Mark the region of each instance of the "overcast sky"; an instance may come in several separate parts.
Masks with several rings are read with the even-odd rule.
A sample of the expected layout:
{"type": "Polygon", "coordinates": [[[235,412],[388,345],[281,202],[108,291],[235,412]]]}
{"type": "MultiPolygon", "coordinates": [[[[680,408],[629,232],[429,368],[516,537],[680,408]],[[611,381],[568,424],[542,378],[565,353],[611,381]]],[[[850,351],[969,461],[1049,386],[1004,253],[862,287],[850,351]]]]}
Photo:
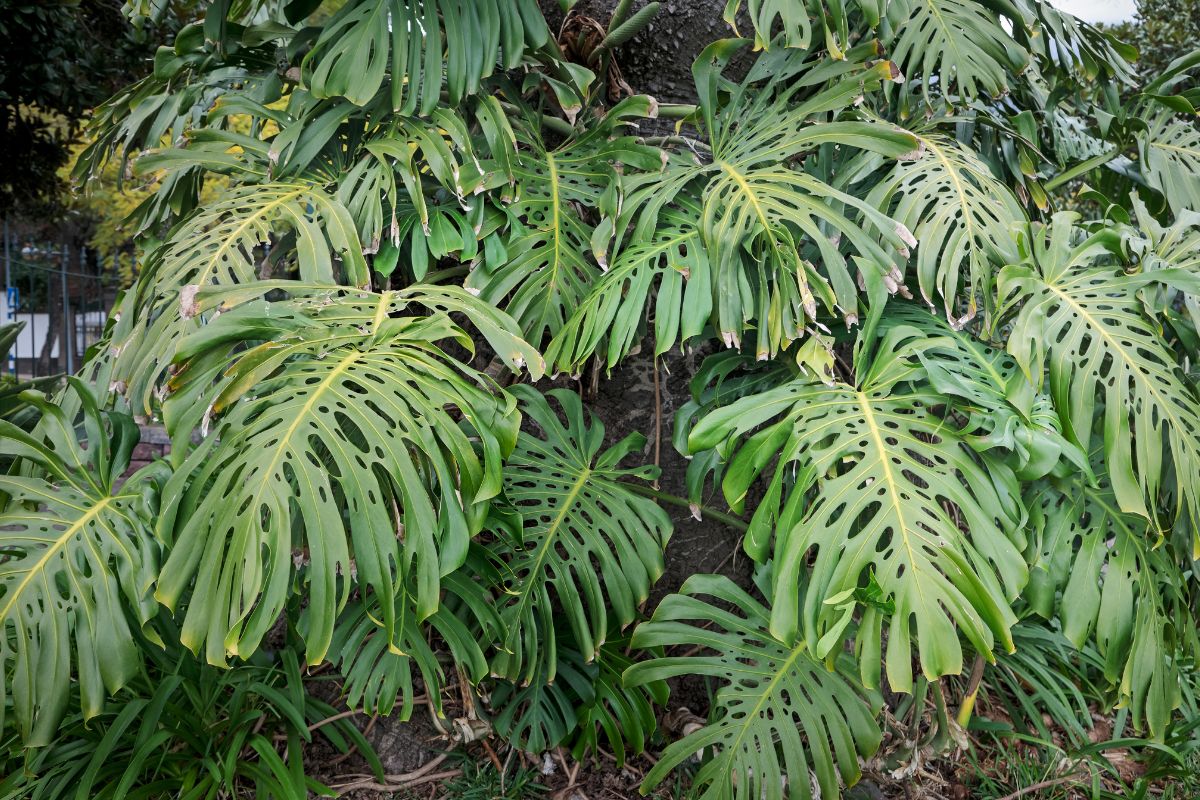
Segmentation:
{"type": "Polygon", "coordinates": [[[1113,23],[1131,19],[1134,15],[1136,5],[1135,0],[1051,0],[1056,6],[1088,22],[1098,22],[1113,23]]]}

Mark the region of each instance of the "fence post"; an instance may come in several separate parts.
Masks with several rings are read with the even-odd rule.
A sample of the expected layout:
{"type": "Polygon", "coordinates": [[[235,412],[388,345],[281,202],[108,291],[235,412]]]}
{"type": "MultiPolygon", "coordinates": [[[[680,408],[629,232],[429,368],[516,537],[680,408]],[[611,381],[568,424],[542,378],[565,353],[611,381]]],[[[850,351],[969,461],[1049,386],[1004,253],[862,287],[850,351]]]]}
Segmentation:
{"type": "MultiPolygon", "coordinates": [[[[12,283],[11,272],[11,244],[9,232],[8,218],[7,213],[4,218],[3,226],[5,270],[5,322],[10,323],[15,320],[15,294],[12,283]]],[[[16,376],[16,351],[17,343],[15,340],[8,353],[8,370],[11,375],[16,376]]]]}
{"type": "Polygon", "coordinates": [[[69,255],[69,246],[64,242],[62,252],[62,258],[60,271],[61,281],[62,307],[62,329],[60,343],[60,352],[64,355],[60,358],[59,365],[60,369],[65,365],[65,373],[70,374],[74,373],[72,352],[73,348],[70,339],[70,313],[67,274],[67,270],[69,255]]]}

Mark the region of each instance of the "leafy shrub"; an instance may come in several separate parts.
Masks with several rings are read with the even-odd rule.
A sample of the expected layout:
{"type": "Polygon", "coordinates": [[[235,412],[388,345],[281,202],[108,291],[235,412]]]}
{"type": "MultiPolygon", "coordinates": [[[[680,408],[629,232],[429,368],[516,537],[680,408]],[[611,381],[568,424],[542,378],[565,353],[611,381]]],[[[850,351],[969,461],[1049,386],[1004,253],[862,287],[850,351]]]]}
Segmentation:
{"type": "Polygon", "coordinates": [[[695,63],[696,107],[621,95],[611,52],[650,17],[623,1],[587,64],[568,61],[533,2],[350,0],[329,17],[314,0],[218,2],[157,55],[153,74],[97,109],[80,179],[118,158],[162,186],[133,216],[144,237],[163,236],[81,376],[56,398],[23,394],[41,416],[32,433],[0,421],[13,474],[0,479],[0,641],[5,711],[47,777],[75,725],[125,712],[104,710],[155,653],[137,632],[165,618],[180,623],[179,643],[215,668],[252,663],[281,616],[301,639],[306,664],[336,663],[350,703],[371,712],[411,714],[418,673],[431,698],[460,675],[495,730],[521,748],[609,746],[621,759],[648,746],[672,677],[702,674],[717,683],[709,720],[667,747],[643,788],[701,751],[692,789],[701,797],[835,796],[881,745],[883,704],[923,711],[927,693],[937,701],[941,739],[952,734],[943,686],[974,660],[1020,724],[1038,728],[1045,710],[1078,740],[1094,703],[1114,703],[1152,740],[1180,736],[1176,709],[1195,710],[1195,556],[1200,553],[1200,399],[1195,382],[1200,256],[1200,161],[1189,55],[1138,87],[1127,46],[1043,2],[970,0],[747,3],[755,38],[713,42],[695,63]],[[655,357],[681,346],[713,350],[696,373],[672,440],[691,459],[686,500],[652,490],[640,435],[612,444],[573,393],[536,387],[545,372],[616,366],[646,339],[655,357]],[[672,530],[659,499],[700,506],[712,486],[746,522],[744,550],[760,567],[754,593],[720,576],[695,575],[644,617],[672,530]],[[136,431],[130,416],[161,420],[175,442],[170,460],[123,478],[136,431]],[[676,135],[650,136],[638,127],[658,115],[678,120],[676,135]],[[1065,210],[1064,186],[1079,186],[1088,217],[1065,210]],[[214,175],[232,188],[210,203],[199,192],[214,175]],[[1061,674],[1085,664],[1083,682],[1061,674]]]}

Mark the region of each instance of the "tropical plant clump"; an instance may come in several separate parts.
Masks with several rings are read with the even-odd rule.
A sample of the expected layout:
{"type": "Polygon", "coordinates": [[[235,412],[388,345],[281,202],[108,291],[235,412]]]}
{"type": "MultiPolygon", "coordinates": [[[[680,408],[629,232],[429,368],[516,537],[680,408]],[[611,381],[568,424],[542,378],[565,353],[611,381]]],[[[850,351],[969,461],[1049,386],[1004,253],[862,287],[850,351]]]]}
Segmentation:
{"type": "MultiPolygon", "coordinates": [[[[437,707],[441,687],[457,681],[502,740],[526,750],[606,748],[621,760],[665,739],[658,727],[673,678],[705,675],[717,686],[708,716],[665,747],[642,787],[648,791],[700,752],[690,791],[703,798],[836,797],[879,751],[892,720],[921,715],[932,696],[943,738],[969,723],[980,681],[1005,698],[1014,724],[1051,714],[1084,741],[1092,720],[1071,665],[1146,738],[1166,741],[1195,700],[1200,529],[1200,135],[1192,53],[1138,86],[1130,47],[1040,0],[784,0],[728,4],[726,16],[749,36],[712,42],[694,63],[696,105],[669,105],[630,91],[617,72],[619,49],[655,12],[623,0],[587,47],[554,35],[535,0],[234,0],[218,0],[156,55],[153,73],[97,108],[77,177],[84,180],[112,161],[161,185],[132,216],[151,254],[80,374],[55,396],[23,391],[37,424],[0,423],[7,474],[0,478],[0,712],[26,748],[27,775],[60,768],[55,744],[134,690],[158,708],[176,701],[142,685],[161,644],[235,674],[287,641],[307,666],[334,665],[352,709],[410,715],[419,690],[437,707]],[[756,565],[754,587],[702,573],[648,608],[672,532],[640,434],[610,444],[575,392],[548,388],[547,373],[577,376],[613,368],[638,349],[705,353],[672,441],[690,460],[687,502],[704,507],[714,489],[745,523],[741,546],[756,565]],[[163,423],[174,444],[169,458],[128,475],[138,421],[163,423]],[[945,692],[963,685],[962,714],[946,714],[945,692]]],[[[129,2],[135,20],[153,14],[157,3],[129,2]]],[[[283,780],[261,748],[263,781],[283,780]]]]}

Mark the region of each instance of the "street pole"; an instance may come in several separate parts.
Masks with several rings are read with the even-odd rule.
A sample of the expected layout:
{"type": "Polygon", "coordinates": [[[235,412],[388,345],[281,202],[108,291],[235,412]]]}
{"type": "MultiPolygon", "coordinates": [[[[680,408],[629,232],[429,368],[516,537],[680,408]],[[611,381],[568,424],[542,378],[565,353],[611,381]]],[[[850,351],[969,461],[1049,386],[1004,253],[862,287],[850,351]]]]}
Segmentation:
{"type": "Polygon", "coordinates": [[[61,279],[62,307],[62,329],[60,345],[60,352],[64,354],[60,361],[60,369],[65,362],[67,374],[73,374],[72,342],[70,342],[70,330],[69,317],[70,313],[67,277],[67,269],[69,254],[69,246],[64,242],[62,252],[62,258],[60,271],[61,279]]]}
{"type": "MultiPolygon", "coordinates": [[[[5,269],[5,310],[6,322],[12,323],[15,319],[15,294],[12,283],[11,272],[11,246],[8,221],[8,216],[5,214],[3,226],[5,269]]],[[[16,341],[9,350],[8,357],[8,370],[10,374],[15,376],[16,372],[16,341]]]]}

